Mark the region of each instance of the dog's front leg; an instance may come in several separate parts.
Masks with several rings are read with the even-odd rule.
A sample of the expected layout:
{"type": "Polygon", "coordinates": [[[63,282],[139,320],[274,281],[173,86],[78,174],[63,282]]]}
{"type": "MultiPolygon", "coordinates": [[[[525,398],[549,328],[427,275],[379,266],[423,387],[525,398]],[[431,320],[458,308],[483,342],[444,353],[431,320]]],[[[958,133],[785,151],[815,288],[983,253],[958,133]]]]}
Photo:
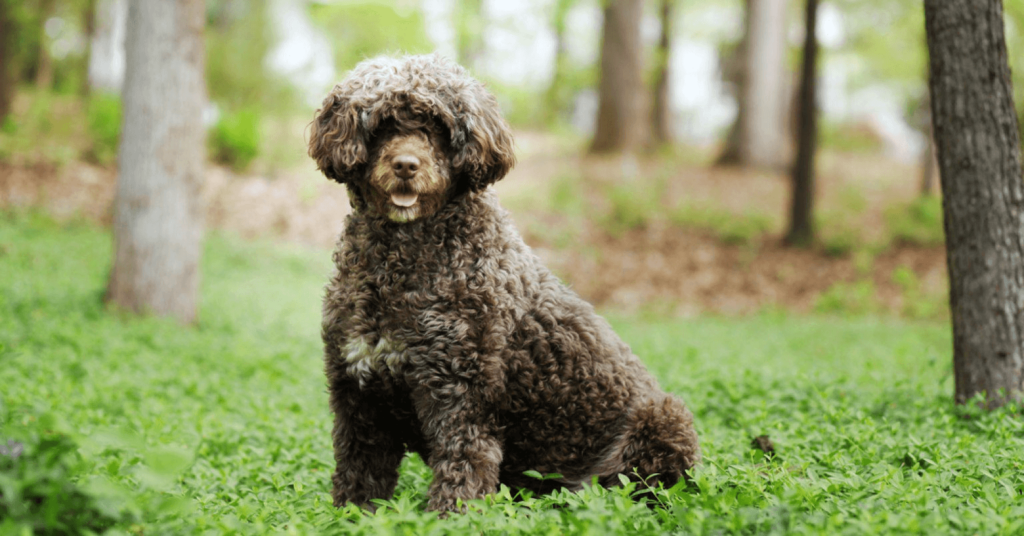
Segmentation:
{"type": "Polygon", "coordinates": [[[433,479],[429,491],[428,509],[442,512],[459,511],[458,501],[480,498],[497,490],[499,479],[499,468],[503,455],[502,444],[494,420],[494,415],[487,411],[488,406],[471,386],[456,382],[447,383],[442,389],[423,389],[418,397],[417,409],[423,426],[424,435],[431,444],[431,453],[428,462],[433,471],[433,479]]]}
{"type": "Polygon", "coordinates": [[[358,389],[356,382],[346,378],[329,382],[331,408],[336,413],[332,435],[335,457],[336,469],[332,477],[332,495],[334,506],[339,507],[351,502],[374,511],[373,499],[390,499],[398,481],[398,469],[404,454],[404,445],[397,436],[398,426],[387,412],[386,404],[377,397],[368,397],[358,389]]]}

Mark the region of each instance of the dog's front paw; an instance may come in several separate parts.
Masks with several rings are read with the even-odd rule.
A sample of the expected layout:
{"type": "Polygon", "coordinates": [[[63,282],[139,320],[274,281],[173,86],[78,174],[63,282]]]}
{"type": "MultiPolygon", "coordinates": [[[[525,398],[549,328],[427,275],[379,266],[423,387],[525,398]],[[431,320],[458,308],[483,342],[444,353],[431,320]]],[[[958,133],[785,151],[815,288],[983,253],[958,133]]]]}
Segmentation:
{"type": "Polygon", "coordinates": [[[371,502],[371,497],[364,492],[359,490],[356,486],[347,485],[336,477],[332,479],[333,481],[332,493],[333,505],[337,508],[341,508],[349,504],[358,506],[372,513],[376,511],[376,505],[371,502]]]}
{"type": "Polygon", "coordinates": [[[334,492],[332,495],[334,507],[341,508],[350,504],[355,505],[371,513],[375,512],[377,508],[375,504],[374,504],[364,497],[355,497],[349,494],[334,492]]]}

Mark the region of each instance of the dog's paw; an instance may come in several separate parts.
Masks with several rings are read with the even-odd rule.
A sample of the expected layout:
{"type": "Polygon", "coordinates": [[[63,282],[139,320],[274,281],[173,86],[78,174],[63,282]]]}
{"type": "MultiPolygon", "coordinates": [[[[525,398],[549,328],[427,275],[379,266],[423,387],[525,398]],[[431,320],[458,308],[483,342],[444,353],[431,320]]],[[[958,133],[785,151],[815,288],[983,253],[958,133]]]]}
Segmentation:
{"type": "Polygon", "coordinates": [[[351,504],[359,507],[371,513],[375,512],[377,508],[367,497],[347,492],[336,488],[332,492],[333,505],[337,508],[341,508],[351,504]]]}

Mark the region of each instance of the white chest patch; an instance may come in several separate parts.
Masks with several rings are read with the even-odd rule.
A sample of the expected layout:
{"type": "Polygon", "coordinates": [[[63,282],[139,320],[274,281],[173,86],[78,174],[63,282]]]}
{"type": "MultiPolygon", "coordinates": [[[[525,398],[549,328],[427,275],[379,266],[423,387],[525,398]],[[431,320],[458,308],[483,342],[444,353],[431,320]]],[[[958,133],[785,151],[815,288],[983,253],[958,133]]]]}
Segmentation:
{"type": "Polygon", "coordinates": [[[381,372],[386,368],[394,374],[407,359],[406,348],[404,344],[381,337],[374,346],[370,344],[367,337],[356,337],[348,341],[343,350],[343,357],[349,365],[347,370],[349,375],[359,379],[361,384],[375,373],[381,372]]]}

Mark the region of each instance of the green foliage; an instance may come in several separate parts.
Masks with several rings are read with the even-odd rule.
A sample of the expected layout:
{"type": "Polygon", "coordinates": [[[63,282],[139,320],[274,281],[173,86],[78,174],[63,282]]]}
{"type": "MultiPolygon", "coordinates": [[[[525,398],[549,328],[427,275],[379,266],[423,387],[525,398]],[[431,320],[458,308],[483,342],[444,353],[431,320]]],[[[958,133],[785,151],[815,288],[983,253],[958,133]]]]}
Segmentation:
{"type": "Polygon", "coordinates": [[[68,162],[91,149],[88,130],[87,113],[77,97],[23,87],[19,99],[21,103],[5,120],[0,132],[0,159],[10,159],[16,156],[32,161],[43,161],[60,165],[68,162]]]}
{"type": "Polygon", "coordinates": [[[573,175],[561,175],[553,179],[547,199],[549,210],[568,216],[581,216],[587,208],[586,201],[580,184],[583,179],[573,175]]]}
{"type": "Polygon", "coordinates": [[[837,123],[830,121],[823,121],[820,138],[820,147],[845,152],[875,153],[881,150],[883,146],[881,139],[865,128],[859,125],[846,123],[837,123]]]}
{"type": "Polygon", "coordinates": [[[336,3],[317,3],[312,5],[310,10],[314,23],[320,27],[331,43],[337,68],[341,73],[350,70],[361,60],[387,52],[420,53],[429,53],[433,47],[426,33],[421,11],[410,6],[398,7],[386,2],[340,2],[336,3]]]}
{"type": "Polygon", "coordinates": [[[948,303],[946,293],[926,294],[919,279],[914,271],[906,266],[900,266],[892,273],[892,280],[901,290],[903,301],[903,308],[902,313],[906,318],[921,319],[928,319],[943,318],[948,316],[948,303]]]}
{"type": "Polygon", "coordinates": [[[890,236],[893,241],[898,243],[925,246],[939,246],[944,244],[945,240],[944,231],[942,202],[941,198],[933,196],[925,196],[916,199],[908,204],[899,205],[891,207],[886,211],[886,220],[890,236]]]}
{"type": "Polygon", "coordinates": [[[815,311],[819,313],[847,315],[863,315],[875,313],[881,309],[874,284],[869,280],[864,279],[853,283],[837,283],[820,295],[815,305],[815,311]]]}
{"type": "Polygon", "coordinates": [[[92,159],[101,164],[110,164],[115,160],[118,148],[122,118],[122,111],[120,99],[117,95],[95,94],[90,97],[87,110],[87,118],[92,147],[88,155],[92,159]]]}
{"type": "Polygon", "coordinates": [[[257,109],[249,108],[234,112],[223,113],[209,135],[210,150],[213,160],[231,167],[238,172],[247,168],[258,155],[260,147],[260,115],[257,109]]]}
{"type": "Polygon", "coordinates": [[[818,240],[825,254],[837,257],[847,256],[861,249],[865,244],[857,218],[867,207],[867,202],[863,194],[860,190],[848,186],[841,193],[838,207],[833,211],[816,215],[816,226],[819,230],[818,235],[818,240]]]}
{"type": "Polygon", "coordinates": [[[608,209],[598,220],[598,224],[607,232],[613,236],[620,236],[628,231],[646,227],[650,221],[663,213],[662,202],[664,187],[654,187],[650,185],[643,185],[620,183],[616,183],[605,189],[605,197],[609,205],[608,209]]]}
{"type": "MultiPolygon", "coordinates": [[[[30,435],[22,442],[0,436],[0,533],[11,534],[19,532],[45,534],[75,534],[87,531],[100,532],[113,525],[120,517],[119,512],[108,512],[98,498],[91,495],[86,488],[76,483],[82,463],[74,442],[64,435],[43,432],[30,435]]],[[[0,416],[0,423],[11,421],[9,416],[0,416]]]]}
{"type": "Polygon", "coordinates": [[[206,78],[211,100],[229,110],[237,110],[257,107],[263,110],[283,113],[295,108],[296,98],[286,81],[275,77],[264,68],[264,61],[273,41],[266,13],[267,0],[257,0],[252,2],[226,1],[213,1],[207,6],[208,20],[205,38],[206,54],[206,78]]]}
{"type": "Polygon", "coordinates": [[[766,215],[758,213],[735,214],[729,211],[706,206],[684,205],[670,212],[669,218],[672,223],[681,227],[702,229],[711,231],[723,242],[729,244],[751,244],[760,240],[772,227],[771,219],[766,215]]]}
{"type": "Polygon", "coordinates": [[[648,502],[635,496],[638,486],[518,496],[506,488],[469,504],[470,513],[443,520],[424,510],[431,471],[414,455],[403,461],[396,495],[372,514],[351,506],[335,510],[328,495],[333,461],[319,338],[320,297],[330,268],[328,251],[309,252],[215,237],[206,242],[201,323],[190,329],[152,318],[128,318],[105,310],[99,302],[109,271],[111,244],[107,232],[89,227],[60,225],[31,214],[0,213],[0,395],[3,406],[0,437],[38,444],[16,428],[35,426],[41,439],[52,429],[78,443],[77,455],[68,458],[68,481],[90,497],[96,510],[117,519],[113,530],[138,534],[666,534],[1020,534],[1024,526],[1024,417],[1014,406],[990,413],[952,404],[951,338],[947,326],[865,317],[800,317],[776,314],[744,319],[612,319],[615,327],[667,390],[683,397],[694,412],[705,460],[688,484],[654,492],[648,502]],[[771,461],[749,447],[752,436],[769,434],[778,453],[771,461]]]}

